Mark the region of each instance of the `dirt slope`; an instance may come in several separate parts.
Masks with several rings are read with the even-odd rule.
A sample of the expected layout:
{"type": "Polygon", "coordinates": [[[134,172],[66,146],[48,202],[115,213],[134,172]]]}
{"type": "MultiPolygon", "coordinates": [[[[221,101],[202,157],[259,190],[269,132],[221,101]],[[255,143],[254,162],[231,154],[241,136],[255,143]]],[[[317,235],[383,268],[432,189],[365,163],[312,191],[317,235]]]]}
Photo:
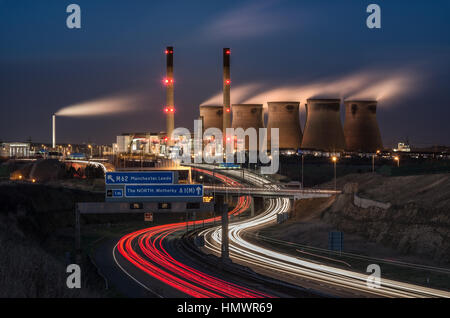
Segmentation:
{"type": "Polygon", "coordinates": [[[328,230],[339,230],[345,233],[344,243],[346,251],[381,257],[412,257],[416,261],[435,264],[450,264],[450,174],[440,174],[419,176],[387,177],[368,173],[349,175],[338,179],[337,186],[342,189],[347,183],[357,183],[357,194],[361,197],[392,204],[388,210],[373,207],[364,209],[354,205],[353,193],[346,193],[330,199],[313,199],[297,201],[292,217],[288,222],[265,230],[266,234],[282,240],[327,248],[328,230]]]}

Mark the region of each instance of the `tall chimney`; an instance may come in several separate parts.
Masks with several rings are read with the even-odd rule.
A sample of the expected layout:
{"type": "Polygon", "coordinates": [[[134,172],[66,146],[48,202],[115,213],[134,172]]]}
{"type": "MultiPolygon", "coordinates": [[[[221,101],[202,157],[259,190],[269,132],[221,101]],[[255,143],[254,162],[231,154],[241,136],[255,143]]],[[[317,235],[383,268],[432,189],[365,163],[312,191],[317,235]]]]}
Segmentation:
{"type": "Polygon", "coordinates": [[[174,114],[175,110],[174,105],[174,90],[173,67],[173,47],[167,47],[165,52],[166,56],[166,77],[164,83],[166,86],[166,104],[165,108],[166,118],[166,131],[168,139],[168,144],[173,146],[173,142],[171,139],[172,133],[174,129],[174,114]]]}
{"type": "Polygon", "coordinates": [[[52,148],[55,149],[56,147],[56,143],[55,128],[56,130],[55,123],[56,116],[54,113],[52,116],[52,148]]]}
{"type": "Polygon", "coordinates": [[[225,138],[226,132],[226,128],[230,128],[231,126],[230,90],[231,81],[230,74],[230,57],[231,53],[230,48],[224,48],[223,51],[223,128],[222,133],[225,138]]]}

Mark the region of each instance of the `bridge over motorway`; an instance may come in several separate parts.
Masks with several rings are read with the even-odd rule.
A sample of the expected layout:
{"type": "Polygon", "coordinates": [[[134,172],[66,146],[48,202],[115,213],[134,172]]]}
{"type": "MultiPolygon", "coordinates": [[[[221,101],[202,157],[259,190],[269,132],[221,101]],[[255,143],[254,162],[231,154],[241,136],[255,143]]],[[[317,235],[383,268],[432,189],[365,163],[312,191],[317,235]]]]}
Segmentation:
{"type": "Polygon", "coordinates": [[[291,199],[302,199],[307,198],[328,197],[342,192],[338,190],[311,188],[286,188],[284,184],[275,182],[267,176],[261,175],[254,171],[250,171],[247,169],[223,169],[211,164],[183,164],[187,166],[190,166],[198,172],[208,174],[214,177],[215,173],[223,173],[232,176],[236,179],[229,179],[226,186],[204,185],[204,191],[208,194],[220,194],[232,196],[249,195],[257,197],[265,197],[278,198],[283,197],[291,199]],[[235,180],[239,180],[252,184],[253,182],[253,186],[245,186],[235,180]]]}
{"type": "Polygon", "coordinates": [[[341,191],[318,189],[288,189],[280,187],[267,188],[257,187],[237,187],[215,186],[209,186],[204,186],[205,193],[212,194],[220,194],[232,196],[248,195],[262,197],[285,197],[295,199],[324,197],[328,197],[337,194],[341,193],[341,191]]]}

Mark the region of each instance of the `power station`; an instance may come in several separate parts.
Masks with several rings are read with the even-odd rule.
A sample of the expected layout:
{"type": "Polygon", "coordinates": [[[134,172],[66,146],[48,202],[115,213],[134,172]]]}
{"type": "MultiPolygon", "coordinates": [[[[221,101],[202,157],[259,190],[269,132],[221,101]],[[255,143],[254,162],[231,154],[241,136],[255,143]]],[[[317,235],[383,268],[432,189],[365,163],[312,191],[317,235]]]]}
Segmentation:
{"type": "Polygon", "coordinates": [[[306,121],[302,143],[302,148],[308,149],[321,150],[332,152],[342,152],[346,148],[344,135],[340,117],[340,99],[308,99],[306,106],[306,121]]]}
{"type": "MultiPolygon", "coordinates": [[[[279,128],[279,150],[296,150],[300,148],[313,151],[336,152],[350,151],[355,152],[373,152],[384,149],[376,117],[377,100],[345,100],[345,127],[341,124],[340,107],[341,99],[311,98],[306,101],[306,122],[303,131],[300,122],[300,101],[269,101],[267,111],[267,143],[270,150],[272,128],[279,128]]],[[[209,128],[216,128],[221,129],[224,137],[224,142],[229,142],[232,136],[226,136],[226,128],[241,128],[245,130],[251,128],[259,129],[264,127],[264,113],[263,104],[231,104],[230,92],[231,88],[230,62],[231,58],[231,48],[223,48],[222,54],[223,64],[223,105],[199,105],[200,118],[203,124],[203,132],[209,128]]],[[[174,49],[171,45],[165,49],[166,59],[166,76],[163,81],[166,88],[166,104],[164,110],[166,117],[166,130],[165,135],[161,142],[161,151],[166,152],[176,143],[171,137],[174,129],[174,67],[173,60],[174,49]]],[[[52,141],[55,145],[55,118],[53,114],[52,120],[53,132],[52,141]]],[[[248,143],[246,139],[246,150],[248,150],[248,143]]]]}
{"type": "Polygon", "coordinates": [[[301,147],[302,137],[302,133],[300,123],[299,111],[300,103],[298,102],[284,102],[280,101],[278,102],[268,102],[268,120],[267,124],[268,136],[268,145],[270,145],[271,137],[271,128],[279,128],[279,149],[297,149],[301,147]]]}
{"type": "Polygon", "coordinates": [[[375,152],[383,149],[382,141],[376,117],[377,101],[373,100],[348,100],[344,102],[345,106],[345,114],[344,133],[346,142],[347,150],[354,152],[375,152]]]}

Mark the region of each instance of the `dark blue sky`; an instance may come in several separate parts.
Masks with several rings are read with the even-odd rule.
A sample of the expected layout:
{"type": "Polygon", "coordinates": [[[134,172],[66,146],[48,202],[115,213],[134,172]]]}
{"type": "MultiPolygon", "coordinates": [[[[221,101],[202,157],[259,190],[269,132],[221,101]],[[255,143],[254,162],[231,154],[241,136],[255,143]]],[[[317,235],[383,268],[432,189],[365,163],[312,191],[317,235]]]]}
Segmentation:
{"type": "Polygon", "coordinates": [[[57,141],[111,143],[119,133],[134,131],[160,131],[165,129],[163,109],[165,94],[161,81],[164,76],[164,46],[175,46],[175,74],[176,126],[192,127],[194,118],[198,117],[198,105],[221,91],[221,47],[232,47],[232,94],[247,84],[258,84],[256,95],[274,99],[280,95],[265,94],[273,88],[289,87],[290,93],[298,91],[303,105],[309,92],[306,88],[314,85],[316,96],[323,87],[324,94],[344,97],[376,93],[386,97],[379,100],[378,117],[385,145],[408,138],[413,145],[450,144],[450,92],[450,1],[357,1],[297,1],[200,1],[28,0],[0,0],[0,31],[1,35],[0,62],[0,139],[5,141],[24,140],[31,136],[34,141],[50,142],[51,136],[51,114],[68,105],[115,96],[140,95],[139,110],[121,114],[86,117],[62,117],[57,120],[57,141]],[[381,6],[382,29],[372,31],[366,27],[366,6],[374,2],[381,6]],[[79,31],[66,28],[66,7],[71,3],[79,4],[82,12],[82,27],[79,31]],[[367,75],[368,81],[364,87],[345,86],[349,78],[351,83],[367,75]]]}

